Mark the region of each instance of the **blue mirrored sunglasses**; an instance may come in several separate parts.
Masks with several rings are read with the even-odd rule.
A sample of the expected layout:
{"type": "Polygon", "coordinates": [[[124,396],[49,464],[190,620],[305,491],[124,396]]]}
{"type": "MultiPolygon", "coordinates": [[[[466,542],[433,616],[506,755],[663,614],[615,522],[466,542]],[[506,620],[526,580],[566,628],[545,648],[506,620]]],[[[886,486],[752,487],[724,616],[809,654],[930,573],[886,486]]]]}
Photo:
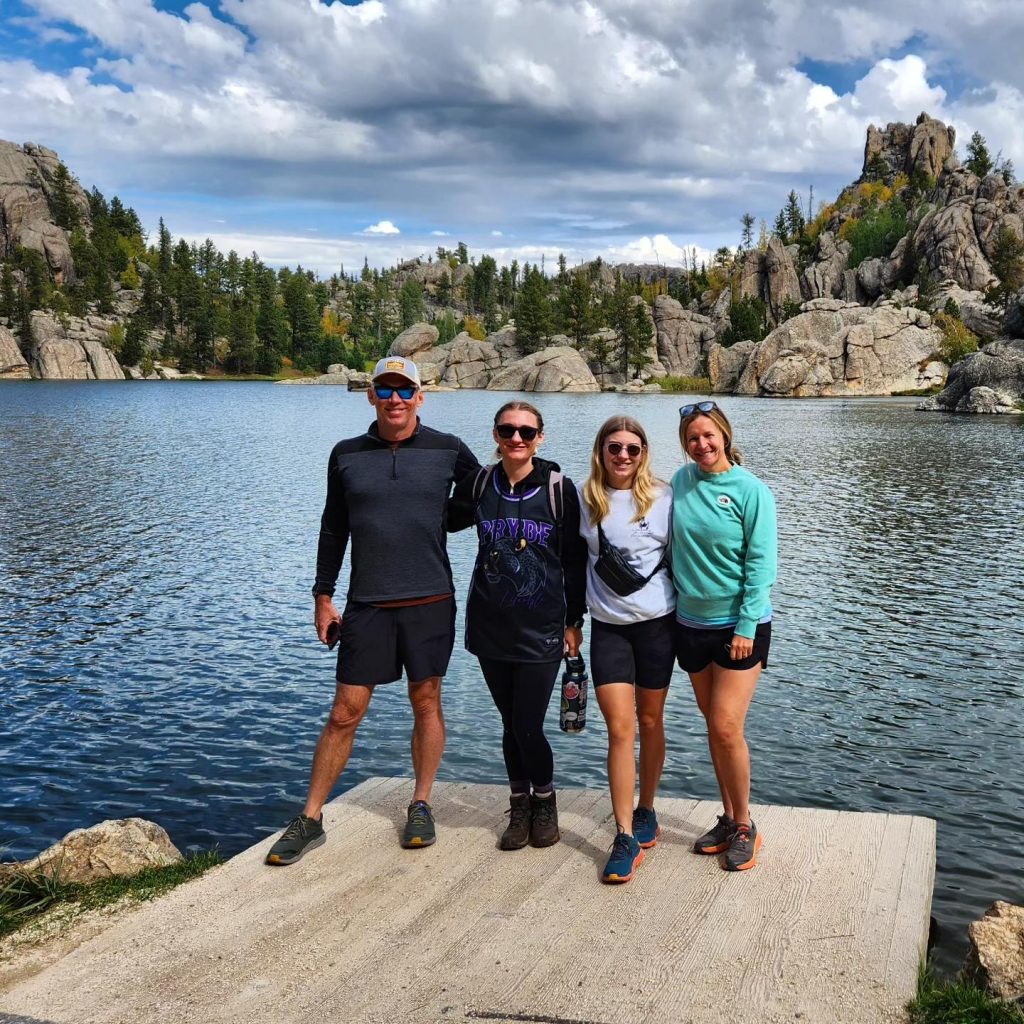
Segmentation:
{"type": "Polygon", "coordinates": [[[714,401],[704,401],[702,402],[683,405],[679,410],[680,417],[684,418],[696,412],[704,413],[708,413],[719,408],[714,401]]]}
{"type": "Polygon", "coordinates": [[[393,386],[385,385],[374,385],[374,391],[379,400],[388,400],[396,392],[403,401],[410,401],[419,389],[412,385],[393,386]]]}

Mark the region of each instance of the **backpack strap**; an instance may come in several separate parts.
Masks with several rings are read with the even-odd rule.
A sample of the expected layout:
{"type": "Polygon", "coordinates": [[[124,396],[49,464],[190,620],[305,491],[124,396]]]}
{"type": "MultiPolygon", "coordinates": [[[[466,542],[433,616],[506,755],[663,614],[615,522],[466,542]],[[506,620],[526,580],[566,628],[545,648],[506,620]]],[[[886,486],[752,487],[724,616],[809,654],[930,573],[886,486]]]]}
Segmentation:
{"type": "Polygon", "coordinates": [[[549,505],[555,522],[556,540],[556,550],[560,559],[562,555],[563,525],[564,513],[564,496],[563,492],[564,474],[554,469],[548,476],[548,491],[549,505]]]}
{"type": "Polygon", "coordinates": [[[481,468],[480,468],[474,480],[472,492],[472,499],[475,507],[479,503],[488,485],[495,468],[495,463],[481,468]]]}

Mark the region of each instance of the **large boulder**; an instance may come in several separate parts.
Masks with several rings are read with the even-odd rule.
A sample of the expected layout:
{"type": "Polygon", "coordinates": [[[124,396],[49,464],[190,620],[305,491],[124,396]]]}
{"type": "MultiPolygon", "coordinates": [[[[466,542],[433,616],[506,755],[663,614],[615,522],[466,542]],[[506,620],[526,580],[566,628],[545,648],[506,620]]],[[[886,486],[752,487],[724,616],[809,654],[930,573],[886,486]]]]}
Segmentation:
{"type": "Polygon", "coordinates": [[[15,338],[11,331],[4,327],[0,326],[0,380],[27,379],[31,377],[29,366],[17,343],[15,338]]]}
{"type": "Polygon", "coordinates": [[[89,883],[113,876],[134,874],[146,868],[166,866],[181,860],[182,856],[161,826],[140,817],[104,821],[90,828],[75,830],[31,860],[2,867],[8,872],[14,867],[30,873],[41,872],[58,875],[62,881],[73,883],[89,883]]]}
{"type": "MultiPolygon", "coordinates": [[[[56,153],[44,147],[28,144],[23,147],[0,139],[0,259],[11,258],[19,245],[43,255],[57,282],[61,283],[74,280],[74,269],[67,232],[54,223],[50,203],[53,193],[53,181],[60,160],[56,153]]],[[[90,210],[87,196],[77,182],[70,181],[70,198],[84,227],[88,230],[90,223],[90,210]]]]}
{"type": "Polygon", "coordinates": [[[441,382],[444,386],[464,388],[486,388],[494,372],[501,367],[500,357],[495,347],[487,342],[473,339],[467,334],[463,333],[455,338],[449,350],[443,378],[441,382]]]}
{"type": "Polygon", "coordinates": [[[1011,1002],[1024,1001],[1024,906],[1015,905],[1002,901],[995,901],[980,920],[971,923],[968,927],[970,946],[965,967],[966,974],[996,997],[1011,1002]]]}
{"type": "Polygon", "coordinates": [[[412,325],[397,336],[392,343],[388,351],[388,355],[395,355],[407,358],[413,358],[434,346],[439,336],[438,329],[432,324],[419,322],[412,325]]]}
{"type": "Polygon", "coordinates": [[[535,352],[496,372],[487,386],[487,390],[502,391],[567,392],[598,392],[600,388],[589,368],[578,351],[568,346],[557,346],[535,352]]]}
{"type": "Polygon", "coordinates": [[[715,338],[715,330],[710,318],[686,309],[676,300],[666,295],[659,295],[654,299],[653,317],[656,335],[657,360],[669,374],[677,376],[697,376],[703,371],[705,354],[715,338]]]}
{"type": "MultiPolygon", "coordinates": [[[[736,394],[783,396],[881,395],[930,386],[942,369],[933,358],[942,337],[927,313],[915,308],[899,308],[890,302],[871,308],[820,298],[803,304],[803,312],[782,324],[751,349],[733,389],[736,394]]],[[[735,363],[716,368],[718,376],[712,376],[712,386],[716,390],[733,377],[735,363]]]]}
{"type": "Polygon", "coordinates": [[[1024,410],[1024,339],[1003,339],[992,343],[956,363],[950,368],[946,386],[943,391],[920,404],[917,408],[927,411],[1018,413],[1024,410]]]}

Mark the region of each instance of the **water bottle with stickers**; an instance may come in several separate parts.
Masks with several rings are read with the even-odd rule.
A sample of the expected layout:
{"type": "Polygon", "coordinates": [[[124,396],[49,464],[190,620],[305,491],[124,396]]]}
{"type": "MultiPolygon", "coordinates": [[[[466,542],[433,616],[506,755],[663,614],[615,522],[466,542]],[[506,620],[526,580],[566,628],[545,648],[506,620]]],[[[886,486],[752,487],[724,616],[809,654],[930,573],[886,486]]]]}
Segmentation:
{"type": "Polygon", "coordinates": [[[561,699],[559,724],[562,731],[570,733],[579,733],[585,728],[588,684],[589,682],[584,661],[582,656],[568,656],[565,660],[565,670],[562,677],[561,699]]]}

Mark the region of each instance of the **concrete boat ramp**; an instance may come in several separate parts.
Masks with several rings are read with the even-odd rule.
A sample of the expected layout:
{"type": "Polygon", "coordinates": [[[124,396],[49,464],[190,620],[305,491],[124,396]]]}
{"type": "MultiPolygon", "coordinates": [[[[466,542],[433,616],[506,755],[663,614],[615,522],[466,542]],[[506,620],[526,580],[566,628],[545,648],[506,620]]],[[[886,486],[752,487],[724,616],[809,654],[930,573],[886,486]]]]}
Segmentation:
{"type": "Polygon", "coordinates": [[[151,904],[144,905],[37,975],[0,994],[0,1020],[9,1024],[220,1024],[338,1022],[534,1022],[538,1024],[632,1024],[636,1022],[787,1022],[843,1024],[900,1020],[925,951],[935,864],[935,822],[917,817],[774,807],[754,808],[765,841],[758,868],[746,873],[724,873],[715,859],[690,853],[692,840],[714,821],[717,805],[686,799],[659,800],[663,836],[630,884],[612,887],[598,883],[612,835],[609,799],[605,791],[563,790],[558,794],[563,841],[550,849],[503,853],[496,848],[508,796],[501,787],[454,783],[437,784],[433,800],[440,838],[432,848],[405,852],[397,841],[412,786],[408,779],[371,779],[330,804],[324,813],[329,842],[290,868],[270,868],[262,864],[270,839],[151,904]]]}

